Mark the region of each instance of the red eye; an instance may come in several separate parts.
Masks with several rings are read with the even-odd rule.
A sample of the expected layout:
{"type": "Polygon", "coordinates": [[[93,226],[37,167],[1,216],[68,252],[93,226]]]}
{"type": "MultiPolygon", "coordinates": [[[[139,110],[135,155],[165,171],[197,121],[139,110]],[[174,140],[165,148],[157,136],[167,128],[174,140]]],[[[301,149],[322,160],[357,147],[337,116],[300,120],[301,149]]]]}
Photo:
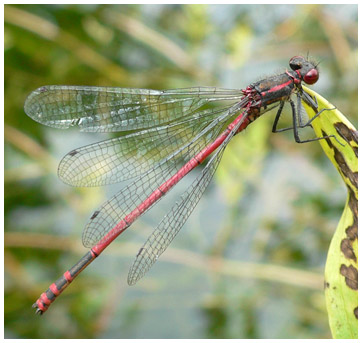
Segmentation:
{"type": "Polygon", "coordinates": [[[312,69],[304,76],[303,80],[305,83],[310,85],[313,84],[318,81],[319,77],[319,74],[317,69],[312,69]]]}

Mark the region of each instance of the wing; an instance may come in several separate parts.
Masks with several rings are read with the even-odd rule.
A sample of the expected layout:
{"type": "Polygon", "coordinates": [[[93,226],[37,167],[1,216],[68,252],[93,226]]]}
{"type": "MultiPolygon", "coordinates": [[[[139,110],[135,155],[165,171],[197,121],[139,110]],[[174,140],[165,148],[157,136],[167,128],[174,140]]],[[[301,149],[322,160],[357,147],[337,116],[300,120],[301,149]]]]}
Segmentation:
{"type": "MultiPolygon", "coordinates": [[[[189,155],[188,144],[198,137],[199,133],[207,127],[212,131],[211,123],[228,111],[229,108],[217,108],[204,110],[184,120],[161,127],[147,129],[124,136],[78,148],[68,153],[59,164],[58,175],[64,182],[73,186],[97,186],[119,182],[141,175],[158,163],[170,163],[171,156],[176,155],[185,158],[189,155]]],[[[203,140],[207,139],[207,131],[198,139],[203,140]]],[[[243,104],[239,101],[239,106],[243,104]]]]}
{"type": "Polygon", "coordinates": [[[211,87],[199,87],[161,91],[157,90],[107,87],[61,86],[43,86],[30,94],[26,100],[24,109],[28,116],[40,123],[53,127],[64,129],[77,125],[81,131],[96,132],[108,132],[138,130],[159,126],[181,118],[191,116],[205,104],[217,101],[239,101],[242,96],[241,90],[233,90],[211,87]]]}
{"type": "Polygon", "coordinates": [[[153,166],[146,172],[139,176],[114,196],[102,205],[100,209],[94,212],[85,228],[83,232],[83,244],[87,247],[92,247],[95,243],[100,242],[107,232],[113,228],[123,218],[147,199],[151,193],[167,180],[187,161],[199,152],[217,137],[225,124],[234,114],[240,111],[240,104],[237,104],[223,113],[215,119],[205,128],[189,142],[184,145],[159,163],[153,166]]]}
{"type": "Polygon", "coordinates": [[[133,264],[129,272],[128,279],[128,285],[134,285],[148,271],[166,249],[171,242],[180,230],[196,206],[212,178],[222,157],[224,151],[228,143],[236,133],[243,120],[241,120],[233,129],[228,136],[209,161],[201,173],[181,196],[181,202],[176,204],[162,220],[149,237],[143,246],[139,251],[133,264]]]}

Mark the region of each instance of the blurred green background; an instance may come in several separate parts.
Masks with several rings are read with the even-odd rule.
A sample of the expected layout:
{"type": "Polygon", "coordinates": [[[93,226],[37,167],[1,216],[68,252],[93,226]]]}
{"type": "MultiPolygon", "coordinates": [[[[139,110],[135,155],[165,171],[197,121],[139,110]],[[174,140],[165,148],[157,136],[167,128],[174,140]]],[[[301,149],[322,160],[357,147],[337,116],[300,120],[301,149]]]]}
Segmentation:
{"type": "MultiPolygon", "coordinates": [[[[98,188],[71,188],[57,179],[57,164],[63,155],[79,146],[105,139],[109,135],[80,133],[76,130],[62,131],[44,127],[28,118],[23,111],[24,100],[32,90],[47,84],[95,85],[162,89],[206,85],[241,89],[259,78],[285,69],[291,56],[308,53],[320,63],[321,76],[314,89],[338,107],[353,123],[357,124],[357,5],[23,5],[6,5],[5,13],[5,338],[330,338],[323,289],[323,273],[328,246],[343,209],[346,190],[337,172],[323,153],[318,143],[295,144],[291,132],[271,134],[273,114],[265,115],[232,141],[226,151],[213,181],[181,232],[150,272],[134,287],[127,286],[127,272],[140,246],[165,213],[167,205],[162,202],[117,239],[62,295],[43,317],[35,316],[31,305],[47,287],[87,251],[81,244],[81,232],[89,217],[98,206],[123,186],[98,188]]],[[[182,190],[182,185],[166,201],[173,204],[182,190]]],[[[290,117],[284,114],[282,126],[290,125],[290,117]]]]}

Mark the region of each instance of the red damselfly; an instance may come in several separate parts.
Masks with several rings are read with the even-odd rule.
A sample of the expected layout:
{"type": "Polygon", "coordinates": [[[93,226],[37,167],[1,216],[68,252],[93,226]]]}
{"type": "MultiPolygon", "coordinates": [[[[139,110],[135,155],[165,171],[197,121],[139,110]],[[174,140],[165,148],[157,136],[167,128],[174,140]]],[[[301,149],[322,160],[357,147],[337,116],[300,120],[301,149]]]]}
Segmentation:
{"type": "Polygon", "coordinates": [[[258,81],[241,90],[201,87],[160,91],[156,90],[101,87],[67,86],[44,86],[31,93],[25,103],[25,112],[34,120],[49,126],[64,129],[75,126],[82,131],[95,132],[110,132],[127,131],[126,135],[76,149],[68,153],[59,164],[58,174],[63,181],[73,186],[98,186],[133,179],[130,183],[93,213],[83,232],[83,244],[91,249],[73,267],[67,271],[41,295],[34,305],[37,313],[42,314],[56,298],[74,279],[87,266],[119,235],[150,208],[187,174],[212,154],[204,168],[170,211],[162,220],[139,251],[128,275],[128,284],[133,285],[148,271],[174,238],[190,215],[209,183],[221,159],[226,146],[232,138],[265,112],[279,106],[272,130],[276,132],[293,129],[295,141],[299,143],[319,140],[327,137],[300,140],[298,129],[308,126],[321,113],[314,99],[303,91],[302,82],[311,85],[318,81],[319,75],[317,65],[300,56],[295,56],[289,62],[290,70],[258,81]],[[291,105],[293,124],[292,128],[276,129],[285,101],[291,105]],[[301,99],[313,108],[316,115],[304,125],[301,117],[301,99]],[[297,107],[291,97],[292,93],[297,96],[297,107]]]}

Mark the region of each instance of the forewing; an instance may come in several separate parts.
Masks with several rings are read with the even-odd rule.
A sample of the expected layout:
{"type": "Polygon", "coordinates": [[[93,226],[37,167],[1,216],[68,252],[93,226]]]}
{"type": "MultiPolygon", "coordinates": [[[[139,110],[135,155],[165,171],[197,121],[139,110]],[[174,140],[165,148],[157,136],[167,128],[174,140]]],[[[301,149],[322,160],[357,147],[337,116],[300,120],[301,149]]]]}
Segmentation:
{"type": "Polygon", "coordinates": [[[234,102],[241,99],[242,95],[241,90],[233,90],[211,87],[199,87],[170,90],[159,90],[105,87],[67,86],[43,86],[30,94],[26,100],[24,108],[28,116],[42,124],[57,128],[66,129],[72,126],[77,126],[81,131],[96,132],[108,132],[137,130],[160,126],[175,120],[191,116],[205,104],[217,101],[229,101],[234,102]]]}

